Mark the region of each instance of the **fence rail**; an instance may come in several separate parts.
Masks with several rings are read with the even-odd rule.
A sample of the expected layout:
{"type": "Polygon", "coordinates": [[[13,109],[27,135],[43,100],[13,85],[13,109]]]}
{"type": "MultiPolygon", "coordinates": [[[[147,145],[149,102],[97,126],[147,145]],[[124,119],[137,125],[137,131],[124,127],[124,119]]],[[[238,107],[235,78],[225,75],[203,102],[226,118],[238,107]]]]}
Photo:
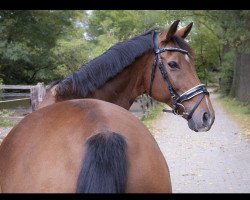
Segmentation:
{"type": "MultiPolygon", "coordinates": [[[[17,92],[11,93],[0,93],[0,97],[19,97],[17,98],[24,97],[28,97],[31,99],[31,103],[32,111],[36,110],[37,107],[42,100],[45,95],[46,91],[46,88],[43,83],[39,83],[36,85],[0,85],[0,89],[15,90],[29,90],[29,92],[25,93],[15,93],[17,92]]],[[[11,103],[14,101],[12,100],[7,100],[5,101],[0,101],[5,104],[9,102],[11,103]]]]}
{"type": "Polygon", "coordinates": [[[5,97],[3,98],[10,97],[30,97],[31,96],[30,93],[2,93],[1,92],[0,97],[5,97]]]}
{"type": "MultiPolygon", "coordinates": [[[[0,91],[1,89],[8,90],[15,90],[15,92],[4,93],[0,93],[0,97],[9,97],[14,98],[12,97],[17,97],[17,99],[13,100],[14,99],[10,100],[0,101],[0,108],[6,107],[10,107],[13,105],[14,101],[16,101],[21,104],[22,100],[24,100],[28,98],[30,98],[31,102],[32,111],[36,110],[38,105],[41,103],[44,97],[46,92],[46,88],[44,84],[43,83],[39,83],[36,85],[0,85],[0,91]],[[19,93],[18,94],[16,90],[30,90],[26,93],[22,92],[19,93]],[[21,97],[25,97],[23,98],[21,100],[21,97]]],[[[157,101],[153,100],[153,99],[146,95],[141,95],[135,100],[135,104],[131,109],[130,111],[141,117],[147,115],[152,108],[157,104],[157,101]]]]}
{"type": "Polygon", "coordinates": [[[0,85],[0,89],[16,89],[29,90],[36,85],[0,85]]]}

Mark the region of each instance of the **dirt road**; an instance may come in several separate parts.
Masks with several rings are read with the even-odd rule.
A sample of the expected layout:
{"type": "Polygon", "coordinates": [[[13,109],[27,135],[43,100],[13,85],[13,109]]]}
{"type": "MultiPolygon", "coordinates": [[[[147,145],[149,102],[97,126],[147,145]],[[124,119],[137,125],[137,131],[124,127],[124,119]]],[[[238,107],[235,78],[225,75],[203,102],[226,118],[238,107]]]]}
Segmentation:
{"type": "Polygon", "coordinates": [[[175,193],[250,193],[250,138],[245,135],[242,127],[231,119],[227,112],[216,102],[216,96],[212,95],[212,101],[216,114],[216,118],[213,126],[209,132],[204,132],[198,133],[194,132],[189,129],[186,121],[181,117],[170,114],[162,113],[160,117],[154,122],[151,131],[158,143],[166,159],[170,169],[173,191],[175,193]]]}

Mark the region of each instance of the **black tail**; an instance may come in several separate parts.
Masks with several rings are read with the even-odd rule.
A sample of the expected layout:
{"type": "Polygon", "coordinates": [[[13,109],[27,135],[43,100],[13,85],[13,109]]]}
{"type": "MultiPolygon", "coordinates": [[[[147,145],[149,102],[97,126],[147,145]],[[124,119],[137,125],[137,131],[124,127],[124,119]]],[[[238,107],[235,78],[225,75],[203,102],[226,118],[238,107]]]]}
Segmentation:
{"type": "Polygon", "coordinates": [[[117,133],[111,132],[103,132],[93,136],[87,142],[87,148],[84,161],[78,179],[76,192],[79,193],[124,193],[126,188],[127,178],[127,163],[128,165],[127,156],[127,145],[124,137],[117,133]]]}

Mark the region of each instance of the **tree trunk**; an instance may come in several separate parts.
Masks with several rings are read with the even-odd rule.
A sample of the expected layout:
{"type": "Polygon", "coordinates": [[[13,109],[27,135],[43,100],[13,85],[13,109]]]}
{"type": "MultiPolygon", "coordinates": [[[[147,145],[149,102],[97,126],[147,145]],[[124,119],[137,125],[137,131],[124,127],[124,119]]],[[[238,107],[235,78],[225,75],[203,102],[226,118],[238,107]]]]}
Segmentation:
{"type": "Polygon", "coordinates": [[[250,87],[249,89],[250,83],[250,54],[243,53],[239,53],[238,51],[236,58],[236,64],[234,72],[233,82],[230,94],[234,97],[240,101],[245,102],[250,102],[250,87]]]}

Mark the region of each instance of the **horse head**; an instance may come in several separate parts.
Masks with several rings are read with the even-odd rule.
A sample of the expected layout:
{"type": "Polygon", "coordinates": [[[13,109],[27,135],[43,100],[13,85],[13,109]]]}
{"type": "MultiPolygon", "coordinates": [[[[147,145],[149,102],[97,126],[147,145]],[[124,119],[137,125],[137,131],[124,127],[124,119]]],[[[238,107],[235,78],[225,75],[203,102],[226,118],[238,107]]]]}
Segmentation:
{"type": "Polygon", "coordinates": [[[167,29],[160,33],[154,32],[153,41],[154,39],[154,52],[155,56],[153,62],[152,69],[148,70],[147,81],[147,86],[146,86],[148,94],[157,100],[165,103],[172,107],[172,112],[185,118],[188,122],[189,128],[195,131],[208,131],[211,127],[214,121],[215,117],[214,111],[209,97],[209,93],[207,90],[205,85],[200,82],[195,69],[195,59],[194,52],[185,40],[184,40],[192,29],[193,22],[178,30],[179,19],[177,20],[167,29]]]}

